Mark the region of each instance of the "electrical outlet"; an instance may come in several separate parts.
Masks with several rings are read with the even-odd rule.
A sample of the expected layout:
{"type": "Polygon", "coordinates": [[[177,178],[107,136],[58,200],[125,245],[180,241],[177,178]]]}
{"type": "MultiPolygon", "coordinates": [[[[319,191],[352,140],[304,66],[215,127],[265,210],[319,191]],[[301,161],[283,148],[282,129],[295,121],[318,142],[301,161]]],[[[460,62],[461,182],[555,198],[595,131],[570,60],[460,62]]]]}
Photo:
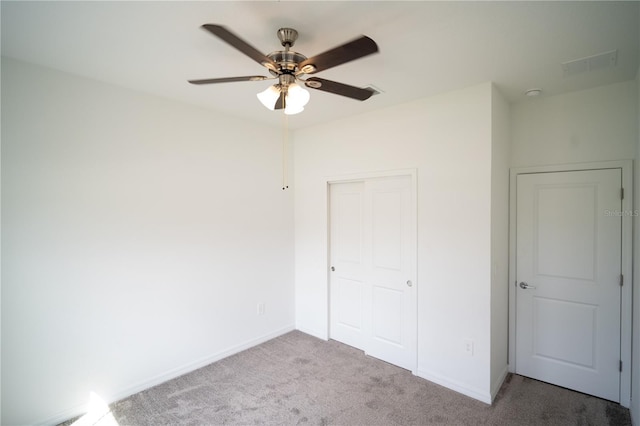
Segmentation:
{"type": "Polygon", "coordinates": [[[259,302],[257,305],[257,315],[264,315],[265,313],[265,303],[263,302],[259,302]]]}
{"type": "Polygon", "coordinates": [[[474,352],[474,341],[471,339],[464,339],[464,349],[465,353],[469,356],[473,356],[474,352]]]}

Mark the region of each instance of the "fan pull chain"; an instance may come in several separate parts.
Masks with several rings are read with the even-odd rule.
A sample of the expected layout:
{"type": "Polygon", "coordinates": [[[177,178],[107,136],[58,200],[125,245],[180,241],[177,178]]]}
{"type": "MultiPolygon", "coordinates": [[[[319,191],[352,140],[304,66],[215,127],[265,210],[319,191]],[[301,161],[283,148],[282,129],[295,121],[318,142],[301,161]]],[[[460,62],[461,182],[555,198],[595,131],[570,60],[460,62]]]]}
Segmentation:
{"type": "Polygon", "coordinates": [[[285,190],[289,188],[288,183],[288,115],[283,113],[283,130],[282,153],[282,190],[285,190]]]}

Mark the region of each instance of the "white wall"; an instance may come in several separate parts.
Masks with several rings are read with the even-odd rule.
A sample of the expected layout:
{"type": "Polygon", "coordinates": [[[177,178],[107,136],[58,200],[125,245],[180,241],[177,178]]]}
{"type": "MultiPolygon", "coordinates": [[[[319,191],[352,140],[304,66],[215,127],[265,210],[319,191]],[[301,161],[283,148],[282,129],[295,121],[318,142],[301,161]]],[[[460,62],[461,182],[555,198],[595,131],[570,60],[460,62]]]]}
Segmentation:
{"type": "MultiPolygon", "coordinates": [[[[327,233],[327,179],[350,174],[413,168],[417,169],[418,199],[418,374],[481,400],[490,401],[490,319],[491,289],[492,85],[488,83],[461,90],[297,131],[295,135],[295,237],[296,327],[321,338],[328,338],[327,233]],[[463,350],[466,337],[475,340],[475,355],[469,358],[463,350]]],[[[507,306],[498,307],[506,312],[507,306]]]]}
{"type": "Polygon", "coordinates": [[[212,112],[3,58],[2,67],[2,424],[28,424],[61,420],[82,410],[91,391],[110,401],[294,328],[292,193],[280,190],[281,131],[252,124],[212,112]],[[266,315],[256,316],[256,303],[266,302],[266,315]]]}
{"type": "Polygon", "coordinates": [[[512,128],[511,167],[517,167],[576,163],[634,158],[637,144],[636,87],[635,80],[557,96],[527,99],[512,105],[512,128]]]}
{"type": "Polygon", "coordinates": [[[508,104],[494,86],[492,96],[492,115],[491,180],[491,331],[491,391],[492,399],[496,395],[507,373],[508,361],[508,307],[509,213],[509,193],[510,125],[510,108],[508,104]]]}

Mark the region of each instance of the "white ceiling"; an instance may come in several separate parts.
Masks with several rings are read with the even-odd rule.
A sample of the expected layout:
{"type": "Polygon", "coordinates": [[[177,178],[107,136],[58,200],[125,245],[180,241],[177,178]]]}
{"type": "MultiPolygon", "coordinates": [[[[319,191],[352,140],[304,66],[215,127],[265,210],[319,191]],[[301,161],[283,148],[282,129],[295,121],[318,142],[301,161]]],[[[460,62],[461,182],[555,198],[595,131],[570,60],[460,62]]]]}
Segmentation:
{"type": "Polygon", "coordinates": [[[640,35],[640,2],[382,2],[357,1],[345,2],[269,1],[253,2],[173,1],[104,2],[92,1],[70,2],[20,2],[1,1],[2,55],[176,100],[226,112],[243,118],[280,126],[280,114],[265,109],[254,95],[274,82],[268,81],[196,86],[186,83],[190,79],[268,74],[264,68],[199,27],[205,23],[222,24],[265,54],[281,48],[275,32],[279,27],[293,27],[301,34],[293,49],[308,57],[318,54],[363,34],[374,38],[381,52],[322,72],[316,76],[357,86],[374,85],[384,92],[364,102],[311,90],[311,100],[304,112],[289,119],[290,127],[298,128],[453,90],[492,80],[511,102],[526,100],[522,92],[533,87],[542,87],[546,96],[634,79],[639,66],[640,35]],[[617,51],[617,67],[564,77],[560,63],[613,50],[617,51]]]}

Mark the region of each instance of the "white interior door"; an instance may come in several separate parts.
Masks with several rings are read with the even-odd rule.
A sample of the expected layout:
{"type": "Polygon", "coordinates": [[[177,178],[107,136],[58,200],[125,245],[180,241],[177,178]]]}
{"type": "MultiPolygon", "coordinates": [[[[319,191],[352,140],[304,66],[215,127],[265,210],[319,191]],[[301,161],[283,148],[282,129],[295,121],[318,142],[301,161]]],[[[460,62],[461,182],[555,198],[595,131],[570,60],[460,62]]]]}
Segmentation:
{"type": "Polygon", "coordinates": [[[614,401],[620,401],[620,320],[621,298],[620,276],[621,272],[621,217],[612,213],[621,210],[621,169],[596,170],[530,174],[517,175],[516,272],[516,373],[614,401]]]}
{"type": "Polygon", "coordinates": [[[415,280],[415,237],[411,176],[368,179],[364,182],[333,184],[330,188],[330,236],[331,240],[330,317],[330,336],[334,339],[364,350],[367,354],[410,370],[415,369],[416,351],[417,304],[415,280]]]}

